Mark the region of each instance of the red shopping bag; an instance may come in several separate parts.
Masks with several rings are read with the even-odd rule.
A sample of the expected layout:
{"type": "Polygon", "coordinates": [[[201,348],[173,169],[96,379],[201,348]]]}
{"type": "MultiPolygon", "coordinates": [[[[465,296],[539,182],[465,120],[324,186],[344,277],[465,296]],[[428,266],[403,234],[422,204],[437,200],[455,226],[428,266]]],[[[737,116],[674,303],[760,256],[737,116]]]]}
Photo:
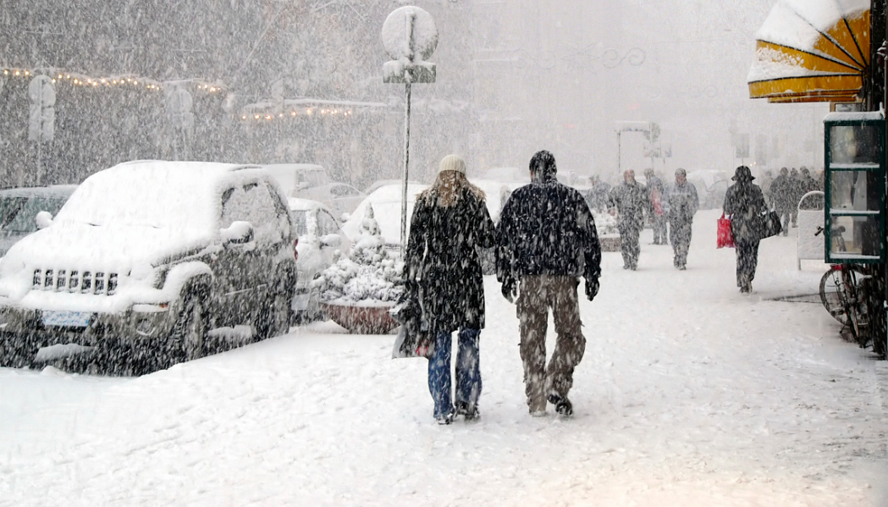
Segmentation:
{"type": "Polygon", "coordinates": [[[661,195],[659,189],[655,189],[650,193],[650,198],[654,211],[657,216],[661,216],[665,213],[662,206],[661,195]]]}
{"type": "Polygon", "coordinates": [[[717,221],[717,248],[734,248],[734,240],[731,228],[731,218],[726,218],[724,214],[717,221]]]}

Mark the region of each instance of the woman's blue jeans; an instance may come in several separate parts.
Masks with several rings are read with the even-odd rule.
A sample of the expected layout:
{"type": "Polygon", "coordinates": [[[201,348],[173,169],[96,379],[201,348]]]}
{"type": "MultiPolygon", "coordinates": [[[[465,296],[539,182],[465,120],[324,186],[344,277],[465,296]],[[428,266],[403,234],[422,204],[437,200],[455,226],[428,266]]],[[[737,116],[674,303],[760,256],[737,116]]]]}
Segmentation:
{"type": "MultiPolygon", "coordinates": [[[[456,403],[472,407],[476,405],[482,389],[479,361],[479,343],[480,329],[461,329],[458,334],[458,347],[456,368],[456,382],[455,399],[456,403]]],[[[451,379],[452,333],[438,333],[436,338],[434,354],[429,358],[428,377],[429,389],[435,405],[434,412],[435,418],[453,412],[453,405],[451,401],[451,379]]]]}

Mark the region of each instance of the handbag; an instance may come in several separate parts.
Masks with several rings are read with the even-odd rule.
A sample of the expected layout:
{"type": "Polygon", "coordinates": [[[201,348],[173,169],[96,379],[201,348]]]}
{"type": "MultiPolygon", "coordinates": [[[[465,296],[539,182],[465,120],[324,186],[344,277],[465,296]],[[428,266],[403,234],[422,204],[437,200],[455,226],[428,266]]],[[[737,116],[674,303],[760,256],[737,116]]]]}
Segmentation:
{"type": "Polygon", "coordinates": [[[772,210],[766,210],[759,215],[761,223],[759,230],[761,231],[761,239],[763,239],[779,235],[782,231],[782,227],[780,217],[776,211],[772,210]]]}
{"type": "Polygon", "coordinates": [[[392,358],[403,358],[419,357],[430,358],[434,352],[434,342],[427,323],[423,318],[423,312],[418,289],[409,288],[402,295],[397,303],[389,312],[393,319],[401,324],[392,352],[392,358]]]}
{"type": "Polygon", "coordinates": [[[731,219],[725,217],[724,213],[717,221],[717,248],[733,248],[735,245],[731,225],[731,219]]]}

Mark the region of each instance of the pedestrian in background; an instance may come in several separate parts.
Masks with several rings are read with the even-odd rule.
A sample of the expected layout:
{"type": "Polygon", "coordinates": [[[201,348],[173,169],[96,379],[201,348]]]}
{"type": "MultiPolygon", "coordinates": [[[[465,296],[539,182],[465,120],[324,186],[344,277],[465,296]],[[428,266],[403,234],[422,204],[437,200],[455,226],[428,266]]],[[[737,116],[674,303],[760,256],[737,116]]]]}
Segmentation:
{"type": "Polygon", "coordinates": [[[610,189],[610,185],[600,179],[600,175],[594,174],[590,177],[590,188],[585,193],[584,197],[590,210],[603,211],[607,209],[607,195],[610,189]]]}
{"type": "Polygon", "coordinates": [[[665,187],[661,179],[656,176],[653,169],[646,169],[645,174],[646,180],[645,189],[648,201],[647,211],[650,219],[653,231],[653,244],[658,245],[664,245],[668,244],[667,233],[667,216],[665,210],[666,205],[665,201],[666,197],[665,187]]]}
{"type": "Polygon", "coordinates": [[[607,199],[612,214],[616,214],[617,220],[617,227],[620,234],[621,244],[621,252],[624,262],[623,269],[636,270],[640,252],[639,237],[644,225],[644,212],[647,206],[647,201],[644,188],[635,181],[635,174],[633,170],[626,170],[624,174],[624,179],[623,183],[611,189],[607,199]]]}
{"type": "Polygon", "coordinates": [[[674,252],[674,266],[680,270],[686,270],[687,258],[692,235],[692,228],[693,218],[699,207],[699,200],[695,186],[687,181],[687,175],[685,169],[679,168],[675,171],[675,182],[668,191],[668,216],[670,227],[670,237],[674,252]]]}
{"type": "Polygon", "coordinates": [[[789,204],[791,219],[791,227],[796,228],[797,224],[798,205],[801,198],[804,193],[803,187],[804,183],[799,172],[796,168],[792,168],[789,177],[789,204]]]}
{"type": "Polygon", "coordinates": [[[774,179],[769,188],[770,200],[781,219],[782,231],[782,235],[787,236],[791,221],[792,184],[789,178],[789,173],[787,167],[782,167],[777,178],[774,179]]]}
{"type": "Polygon", "coordinates": [[[577,190],[559,183],[556,178],[557,167],[553,155],[547,151],[538,151],[529,163],[531,183],[514,191],[504,206],[497,228],[498,237],[497,278],[502,284],[502,293],[511,303],[517,294],[516,303],[520,334],[520,356],[523,363],[526,401],[532,416],[546,415],[547,401],[555,406],[556,412],[564,416],[572,415],[573,408],[568,396],[573,383],[573,371],[583,358],[586,340],[582,333],[577,291],[580,276],[585,277],[585,295],[591,302],[599,291],[601,250],[593,217],[581,194],[577,190]],[[546,341],[548,314],[551,308],[557,337],[554,352],[546,366],[546,341]]]}
{"type": "MultiPolygon", "coordinates": [[[[811,176],[810,171],[806,167],[802,166],[800,169],[800,176],[799,174],[801,188],[800,193],[799,200],[807,193],[812,191],[819,190],[819,186],[816,180],[811,176]]],[[[795,204],[798,205],[798,200],[795,204]]]]}
{"type": "Polygon", "coordinates": [[[496,244],[495,227],[486,208],[484,191],[467,181],[465,160],[456,155],[448,155],[441,160],[436,182],[416,198],[405,257],[405,276],[407,284],[417,284],[424,316],[428,321],[435,340],[434,352],[428,363],[428,384],[434,403],[434,416],[439,424],[450,424],[455,415],[462,415],[468,420],[479,416],[478,403],[482,387],[479,359],[480,330],[484,327],[485,310],[482,271],[478,248],[493,248],[496,244]],[[452,333],[458,330],[455,403],[451,402],[451,374],[452,333]]]}
{"type": "Polygon", "coordinates": [[[752,282],[755,276],[759,243],[763,232],[761,225],[760,215],[767,209],[763,194],[759,186],[753,183],[754,178],[748,166],[741,166],[736,169],[735,176],[731,179],[736,182],[727,189],[723,208],[725,215],[730,216],[737,258],[736,271],[737,285],[742,293],[749,293],[752,289],[752,282]]]}

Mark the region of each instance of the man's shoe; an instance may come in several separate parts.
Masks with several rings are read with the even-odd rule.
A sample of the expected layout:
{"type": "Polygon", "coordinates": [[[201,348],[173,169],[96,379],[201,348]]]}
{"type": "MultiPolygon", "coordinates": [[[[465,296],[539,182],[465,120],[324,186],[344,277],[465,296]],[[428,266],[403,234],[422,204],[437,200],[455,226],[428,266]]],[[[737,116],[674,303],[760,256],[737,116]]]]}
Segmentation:
{"type": "Polygon", "coordinates": [[[455,414],[458,416],[463,416],[467,421],[477,419],[480,415],[477,405],[471,406],[464,402],[457,402],[455,406],[455,414]]]}
{"type": "Polygon", "coordinates": [[[438,415],[435,418],[438,425],[448,425],[452,423],[453,419],[453,414],[451,411],[450,413],[438,415]]]}
{"type": "Polygon", "coordinates": [[[572,415],[572,405],[570,401],[565,397],[560,396],[556,393],[550,393],[548,396],[548,401],[554,405],[557,413],[563,416],[568,416],[572,415]]]}

